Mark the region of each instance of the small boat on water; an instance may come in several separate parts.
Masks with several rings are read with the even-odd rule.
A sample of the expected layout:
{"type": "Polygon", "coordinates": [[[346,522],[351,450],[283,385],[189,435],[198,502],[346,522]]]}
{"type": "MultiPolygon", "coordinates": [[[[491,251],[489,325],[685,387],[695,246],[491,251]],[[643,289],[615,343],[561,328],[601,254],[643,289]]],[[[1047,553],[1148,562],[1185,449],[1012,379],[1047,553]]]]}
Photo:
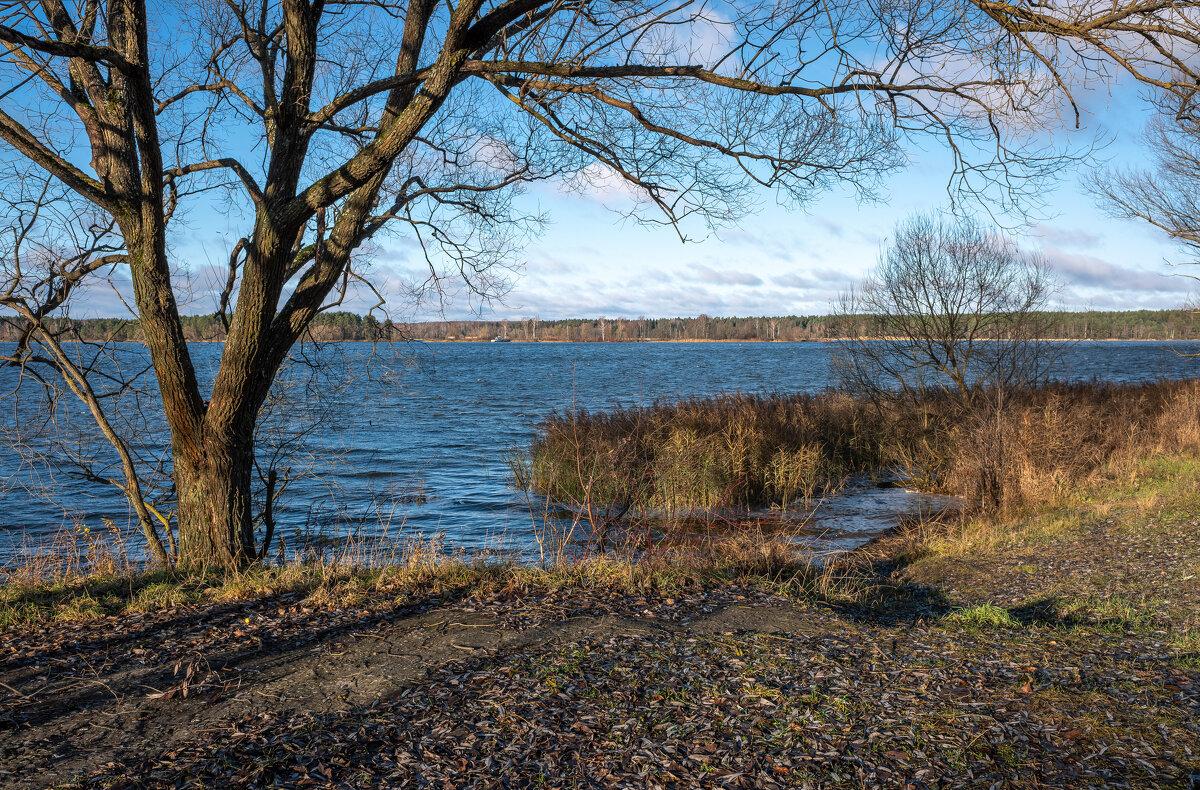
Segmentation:
{"type": "Polygon", "coordinates": [[[513,341],[501,336],[497,336],[488,342],[495,343],[507,343],[513,341]]]}

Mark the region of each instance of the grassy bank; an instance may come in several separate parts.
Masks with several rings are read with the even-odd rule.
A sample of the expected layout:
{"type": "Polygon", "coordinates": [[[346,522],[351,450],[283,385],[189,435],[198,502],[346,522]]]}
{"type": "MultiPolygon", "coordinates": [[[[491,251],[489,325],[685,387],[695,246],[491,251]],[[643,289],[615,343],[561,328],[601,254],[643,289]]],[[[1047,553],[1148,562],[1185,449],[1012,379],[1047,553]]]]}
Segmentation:
{"type": "Polygon", "coordinates": [[[187,573],[171,569],[146,569],[136,564],[108,563],[92,569],[74,569],[55,575],[40,574],[25,568],[10,569],[0,586],[0,631],[61,623],[84,622],[138,615],[198,610],[208,606],[269,599],[286,594],[317,608],[344,607],[390,608],[432,598],[496,597],[509,598],[574,589],[617,595],[671,595],[731,583],[767,584],[781,589],[818,591],[833,588],[837,575],[797,552],[796,547],[770,536],[745,532],[701,545],[667,547],[649,554],[593,553],[538,567],[487,555],[473,556],[445,552],[437,545],[419,544],[400,551],[343,553],[331,558],[301,559],[279,565],[258,565],[239,572],[187,573]]]}
{"type": "Polygon", "coordinates": [[[1157,634],[1169,644],[1179,665],[1200,670],[1200,548],[1192,545],[1200,535],[1200,457],[1193,453],[1156,456],[1122,466],[1120,473],[1101,477],[1062,494],[1054,502],[1028,506],[1006,514],[977,514],[893,532],[851,560],[862,570],[864,563],[881,562],[888,568],[887,581],[870,588],[879,606],[890,607],[913,590],[929,591],[953,611],[948,619],[959,625],[1027,628],[1045,626],[1093,628],[1116,633],[1157,634]]]}
{"type": "Polygon", "coordinates": [[[1053,500],[1103,475],[1120,475],[1143,459],[1200,446],[1200,383],[1187,381],[1138,384],[1055,384],[1007,394],[1000,409],[995,393],[983,393],[976,408],[965,409],[954,399],[940,395],[876,404],[837,393],[778,396],[731,395],[595,413],[581,411],[555,415],[542,423],[529,450],[514,457],[512,464],[516,484],[579,511],[672,514],[701,509],[767,507],[785,510],[837,489],[851,473],[900,474],[926,489],[955,495],[1000,509],[1053,500]]]}
{"type": "MultiPolygon", "coordinates": [[[[1114,607],[1143,613],[1172,600],[1169,619],[1185,640],[1200,638],[1200,599],[1200,565],[1200,548],[1176,546],[1200,511],[1200,457],[1177,453],[1107,465],[1085,481],[1059,490],[1055,497],[1002,512],[952,513],[906,522],[865,547],[818,564],[786,536],[745,529],[698,543],[665,544],[649,552],[589,553],[545,566],[532,566],[498,558],[447,553],[437,544],[418,542],[389,550],[345,551],[331,558],[298,560],[280,565],[258,565],[240,572],[185,573],[168,569],[145,569],[126,558],[99,563],[87,571],[73,565],[46,576],[46,565],[8,569],[0,588],[0,630],[175,612],[289,596],[313,608],[359,607],[388,609],[422,600],[475,598],[508,599],[574,590],[600,594],[668,597],[727,584],[748,585],[788,597],[832,602],[840,605],[899,611],[930,602],[911,590],[913,580],[938,588],[939,605],[974,605],[975,598],[994,605],[997,592],[1012,580],[989,574],[1009,574],[1035,590],[1050,577],[1038,573],[1044,562],[1012,559],[1061,550],[1068,540],[1075,570],[1086,576],[1090,551],[1113,552],[1113,545],[1128,546],[1134,533],[1156,545],[1177,547],[1159,570],[1133,558],[1119,580],[1110,574],[1094,577],[1094,589],[1063,606],[1079,609],[1085,600],[1112,599],[1114,607]],[[961,569],[978,564],[971,593],[960,601],[944,590],[943,568],[961,569]],[[1169,571],[1181,597],[1137,598],[1143,579],[1160,570],[1169,571]],[[1109,531],[1095,535],[1097,523],[1109,531]]],[[[1006,604],[1019,610],[1034,600],[1009,596],[1006,604]]],[[[1162,623],[1162,611],[1150,619],[1162,623]]]]}

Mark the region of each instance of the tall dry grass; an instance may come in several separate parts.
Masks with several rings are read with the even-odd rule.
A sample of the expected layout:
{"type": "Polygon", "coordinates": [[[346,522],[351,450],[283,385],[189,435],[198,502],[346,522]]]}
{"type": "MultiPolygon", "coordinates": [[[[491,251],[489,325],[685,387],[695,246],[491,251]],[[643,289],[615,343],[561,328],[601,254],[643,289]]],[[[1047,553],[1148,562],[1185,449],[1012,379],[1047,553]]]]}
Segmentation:
{"type": "Polygon", "coordinates": [[[884,416],[865,403],[837,393],[818,395],[765,396],[738,394],[602,412],[575,411],[553,415],[540,425],[529,451],[515,455],[510,461],[516,485],[548,494],[552,500],[578,507],[603,505],[625,511],[673,515],[697,510],[773,506],[783,510],[839,488],[850,473],[878,466],[883,461],[881,441],[887,436],[884,416]]]}
{"type": "Polygon", "coordinates": [[[816,395],[762,396],[738,394],[595,413],[576,411],[554,415],[541,424],[528,451],[515,455],[511,462],[516,484],[578,512],[602,514],[593,523],[641,514],[668,519],[724,508],[771,507],[786,509],[835,490],[853,473],[899,473],[927,490],[959,495],[980,508],[1002,510],[1029,502],[1051,500],[1098,474],[1113,474],[1143,458],[1200,448],[1200,381],[1164,381],[1138,384],[1054,383],[1018,391],[981,393],[968,412],[958,399],[942,395],[874,404],[837,391],[816,395]]]}
{"type": "Polygon", "coordinates": [[[15,584],[55,582],[90,575],[116,575],[136,572],[146,566],[145,554],[131,543],[130,533],[119,528],[113,520],[102,517],[100,526],[93,527],[80,520],[59,529],[48,538],[26,538],[7,563],[0,565],[0,583],[15,584]]]}
{"type": "Polygon", "coordinates": [[[1052,502],[1098,477],[1131,474],[1139,461],[1157,456],[1200,450],[1200,380],[1129,384],[1099,383],[1052,384],[1009,394],[1002,408],[947,424],[942,439],[931,447],[923,462],[939,469],[933,481],[940,490],[961,495],[978,504],[1002,510],[1034,503],[1052,502]],[[999,495],[990,502],[988,492],[994,484],[999,495]]]}
{"type": "MultiPolygon", "coordinates": [[[[107,557],[104,552],[118,551],[110,544],[97,548],[90,564],[12,564],[0,572],[0,631],[60,621],[84,620],[286,595],[301,597],[305,606],[317,608],[392,607],[418,601],[476,596],[515,598],[561,589],[589,590],[604,594],[672,594],[730,583],[767,586],[780,592],[831,597],[852,597],[863,587],[862,583],[774,535],[745,531],[704,542],[675,544],[650,552],[559,552],[556,561],[543,565],[529,564],[506,554],[466,553],[449,550],[438,540],[365,540],[328,549],[299,552],[282,561],[260,563],[238,571],[149,567],[124,555],[107,557]]],[[[85,538],[62,538],[76,543],[85,538]]]]}

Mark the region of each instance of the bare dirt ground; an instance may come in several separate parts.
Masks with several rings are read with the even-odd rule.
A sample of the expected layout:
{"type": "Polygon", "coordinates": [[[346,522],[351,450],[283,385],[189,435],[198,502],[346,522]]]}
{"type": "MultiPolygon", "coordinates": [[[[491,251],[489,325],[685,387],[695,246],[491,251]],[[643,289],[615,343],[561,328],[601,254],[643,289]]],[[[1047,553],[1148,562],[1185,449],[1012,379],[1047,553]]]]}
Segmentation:
{"type": "Polygon", "coordinates": [[[650,600],[628,596],[540,595],[532,600],[430,600],[393,609],[383,601],[356,609],[313,610],[291,595],[234,604],[182,609],[74,624],[59,624],[4,635],[0,671],[0,785],[48,787],[88,773],[106,761],[158,754],[177,743],[218,731],[233,720],[280,711],[339,712],[388,698],[446,664],[474,655],[525,651],[600,631],[644,627],[680,629],[694,626],[695,617],[719,626],[728,603],[763,598],[753,590],[730,587],[674,598],[650,600]]]}
{"type": "Polygon", "coordinates": [[[1200,527],[1195,520],[1167,525],[1097,522],[1085,532],[1003,558],[932,558],[905,568],[876,562],[886,592],[851,603],[793,599],[764,586],[727,585],[645,597],[575,589],[508,599],[446,596],[401,604],[379,598],[352,608],[312,608],[293,595],[6,632],[0,639],[0,784],[15,787],[902,787],[1133,787],[1192,788],[1200,771],[1200,659],[1175,639],[1188,609],[1199,587],[1187,583],[1200,555],[1200,527]],[[1119,618],[1097,601],[1115,585],[1146,604],[1119,618]],[[982,602],[1010,612],[1004,623],[965,615],[982,602]]]}

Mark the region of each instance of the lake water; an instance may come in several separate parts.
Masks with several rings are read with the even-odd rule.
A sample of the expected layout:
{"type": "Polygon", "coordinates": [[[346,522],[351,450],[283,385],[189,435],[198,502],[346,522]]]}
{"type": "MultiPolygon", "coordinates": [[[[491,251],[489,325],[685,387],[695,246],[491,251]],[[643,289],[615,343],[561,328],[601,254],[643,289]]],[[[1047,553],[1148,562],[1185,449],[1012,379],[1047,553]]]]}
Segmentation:
{"type": "MultiPolygon", "coordinates": [[[[368,344],[330,344],[319,351],[331,372],[308,384],[323,390],[327,421],[299,441],[293,469],[312,467],[318,474],[298,481],[288,491],[278,516],[282,535],[295,541],[297,530],[355,530],[368,536],[386,526],[389,536],[442,535],[448,545],[465,549],[529,548],[534,524],[522,497],[510,487],[504,453],[527,444],[538,421],[555,409],[597,409],[737,391],[761,393],[817,391],[829,386],[829,345],[817,343],[438,344],[375,347],[368,344]]],[[[105,517],[128,526],[128,511],[118,491],[57,473],[47,476],[59,504],[31,496],[19,483],[44,472],[22,467],[13,449],[0,446],[0,478],[11,481],[0,495],[4,521],[0,534],[0,562],[41,543],[58,528],[81,521],[95,529],[105,517]]],[[[900,514],[943,506],[941,499],[858,483],[819,505],[809,526],[825,535],[820,545],[838,549],[860,543],[895,523],[900,514]]],[[[1134,381],[1195,376],[1200,363],[1179,357],[1180,344],[1101,342],[1072,344],[1057,367],[1056,378],[1134,381]]],[[[193,354],[202,377],[211,376],[221,352],[220,344],[195,344],[193,354]]],[[[127,344],[121,351],[135,362],[145,353],[139,345],[127,344]]],[[[0,387],[7,393],[15,380],[12,371],[0,371],[0,387]]],[[[152,423],[143,434],[163,440],[166,434],[152,423]]],[[[278,424],[283,434],[289,430],[286,407],[278,424]]]]}

